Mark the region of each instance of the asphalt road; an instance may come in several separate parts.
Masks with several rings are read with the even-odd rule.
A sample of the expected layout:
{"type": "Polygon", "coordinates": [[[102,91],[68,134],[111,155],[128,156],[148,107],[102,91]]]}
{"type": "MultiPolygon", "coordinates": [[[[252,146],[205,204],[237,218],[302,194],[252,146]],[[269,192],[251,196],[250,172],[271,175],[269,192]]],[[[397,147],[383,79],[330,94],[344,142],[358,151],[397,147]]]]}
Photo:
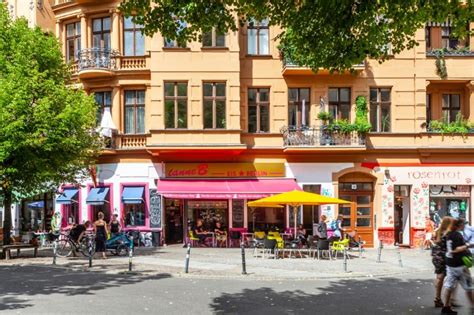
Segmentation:
{"type": "MultiPolygon", "coordinates": [[[[138,274],[107,274],[99,272],[83,272],[40,266],[0,266],[0,313],[11,314],[255,314],[434,314],[440,314],[440,309],[436,309],[432,306],[433,290],[431,273],[400,277],[384,278],[365,278],[310,281],[255,281],[228,279],[175,278],[165,274],[153,276],[138,274]]],[[[460,308],[460,314],[469,314],[467,308],[460,308]]],[[[459,301],[465,302],[464,296],[460,296],[459,301]]]]}

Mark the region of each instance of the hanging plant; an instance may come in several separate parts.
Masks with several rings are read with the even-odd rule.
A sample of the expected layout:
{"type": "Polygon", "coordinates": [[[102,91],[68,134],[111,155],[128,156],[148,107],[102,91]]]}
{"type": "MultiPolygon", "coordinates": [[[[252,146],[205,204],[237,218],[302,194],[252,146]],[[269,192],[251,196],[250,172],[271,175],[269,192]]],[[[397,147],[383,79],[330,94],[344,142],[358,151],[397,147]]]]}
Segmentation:
{"type": "Polygon", "coordinates": [[[436,74],[442,79],[446,79],[448,75],[447,70],[445,58],[445,51],[442,49],[437,49],[439,50],[435,50],[436,62],[435,60],[436,70],[436,74]]]}

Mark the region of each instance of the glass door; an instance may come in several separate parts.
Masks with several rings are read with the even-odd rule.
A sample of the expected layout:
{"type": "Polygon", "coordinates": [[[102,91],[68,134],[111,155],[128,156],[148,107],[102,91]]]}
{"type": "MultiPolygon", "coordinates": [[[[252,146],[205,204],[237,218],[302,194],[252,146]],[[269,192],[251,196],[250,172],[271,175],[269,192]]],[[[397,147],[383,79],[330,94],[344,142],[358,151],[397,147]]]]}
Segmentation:
{"type": "Polygon", "coordinates": [[[343,217],[342,225],[345,234],[355,232],[356,238],[361,237],[362,240],[366,241],[368,246],[373,246],[373,202],[372,198],[373,194],[372,192],[360,192],[357,191],[353,192],[340,192],[339,198],[353,202],[350,204],[339,205],[339,212],[343,217]]]}

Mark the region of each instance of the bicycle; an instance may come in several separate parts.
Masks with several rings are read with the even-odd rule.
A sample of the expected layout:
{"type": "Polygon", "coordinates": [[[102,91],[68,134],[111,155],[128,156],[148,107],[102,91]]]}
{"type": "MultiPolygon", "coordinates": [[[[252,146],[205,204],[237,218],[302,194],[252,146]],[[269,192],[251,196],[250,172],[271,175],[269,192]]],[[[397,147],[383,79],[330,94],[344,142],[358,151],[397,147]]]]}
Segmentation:
{"type": "Polygon", "coordinates": [[[95,253],[95,234],[87,233],[83,237],[79,243],[70,238],[69,234],[62,234],[63,238],[59,239],[57,246],[56,255],[63,258],[68,257],[74,252],[80,252],[83,256],[88,257],[92,257],[95,253]]]}

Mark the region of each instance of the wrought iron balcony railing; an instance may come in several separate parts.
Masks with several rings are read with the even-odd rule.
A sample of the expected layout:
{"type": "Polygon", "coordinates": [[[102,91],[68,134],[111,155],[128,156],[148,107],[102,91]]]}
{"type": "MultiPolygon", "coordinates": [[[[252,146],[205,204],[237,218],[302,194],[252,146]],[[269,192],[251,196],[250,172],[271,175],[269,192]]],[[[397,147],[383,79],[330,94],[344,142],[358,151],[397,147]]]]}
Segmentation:
{"type": "Polygon", "coordinates": [[[281,129],[281,133],[283,134],[284,146],[288,147],[305,146],[317,147],[322,146],[346,146],[344,147],[352,146],[356,147],[365,146],[366,142],[365,135],[359,133],[355,131],[349,133],[345,133],[338,131],[326,129],[325,126],[319,127],[308,127],[304,126],[302,127],[286,126],[281,129]]]}
{"type": "Polygon", "coordinates": [[[435,57],[443,55],[443,56],[452,57],[474,57],[474,51],[467,49],[446,49],[442,50],[438,49],[434,49],[432,50],[427,50],[426,52],[426,56],[431,57],[435,57]]]}
{"type": "Polygon", "coordinates": [[[80,50],[78,54],[78,70],[80,71],[96,69],[113,70],[117,70],[117,57],[119,57],[119,52],[115,50],[104,49],[100,48],[89,48],[80,50]]]}

